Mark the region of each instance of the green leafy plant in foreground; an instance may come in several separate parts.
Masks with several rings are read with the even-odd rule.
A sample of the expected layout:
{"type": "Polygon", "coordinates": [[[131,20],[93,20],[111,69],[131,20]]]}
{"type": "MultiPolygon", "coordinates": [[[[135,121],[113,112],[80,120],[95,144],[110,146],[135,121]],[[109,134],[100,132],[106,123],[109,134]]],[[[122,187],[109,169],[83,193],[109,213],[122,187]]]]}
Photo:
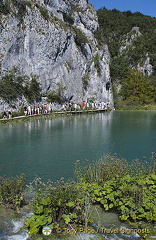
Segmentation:
{"type": "Polygon", "coordinates": [[[141,221],[148,223],[153,223],[156,219],[156,210],[155,206],[156,190],[155,159],[154,154],[151,160],[151,164],[140,163],[138,160],[134,160],[131,165],[127,164],[126,160],[120,159],[116,155],[112,156],[106,156],[98,162],[94,162],[84,167],[78,160],[76,163],[75,172],[79,181],[76,183],[72,181],[65,183],[63,179],[53,184],[50,180],[47,184],[43,184],[38,178],[36,181],[36,192],[33,203],[34,212],[32,216],[25,221],[25,225],[29,230],[29,234],[41,233],[44,226],[48,226],[53,229],[61,227],[75,228],[79,226],[87,226],[91,221],[91,213],[90,206],[94,204],[99,204],[103,207],[104,211],[112,210],[118,213],[121,220],[130,220],[131,223],[137,223],[141,221]]]}
{"type": "MultiPolygon", "coordinates": [[[[107,181],[101,185],[95,184],[90,185],[92,186],[86,186],[88,187],[92,197],[92,201],[98,203],[102,204],[103,208],[107,211],[111,209],[117,210],[122,221],[128,219],[132,221],[140,220],[155,221],[156,219],[156,209],[155,205],[156,189],[156,178],[155,174],[150,174],[145,176],[139,177],[132,177],[129,175],[127,175],[122,178],[117,177],[111,180],[107,181]]],[[[82,186],[85,187],[85,185],[82,186]]]]}
{"type": "Polygon", "coordinates": [[[112,209],[118,212],[121,220],[125,220],[129,219],[131,221],[143,220],[152,222],[156,220],[156,209],[155,205],[156,191],[155,159],[152,158],[151,164],[141,162],[137,159],[133,161],[129,166],[125,160],[119,159],[115,156],[110,156],[108,155],[98,162],[95,162],[84,167],[77,161],[76,168],[76,173],[78,177],[81,187],[84,191],[89,193],[92,203],[100,203],[103,207],[105,211],[112,209]]]}
{"type": "Polygon", "coordinates": [[[79,186],[72,181],[65,183],[63,179],[53,184],[50,180],[47,184],[43,184],[38,178],[36,181],[36,192],[34,201],[33,206],[34,210],[34,214],[29,218],[27,218],[25,222],[25,226],[29,229],[29,234],[41,233],[43,227],[48,226],[52,228],[52,229],[61,226],[68,227],[80,225],[83,225],[85,220],[85,198],[79,186]]]}
{"type": "Polygon", "coordinates": [[[20,177],[16,176],[18,177],[12,178],[0,177],[0,202],[6,207],[12,208],[13,209],[17,209],[25,204],[24,196],[25,180],[25,176],[23,173],[20,177]]]}

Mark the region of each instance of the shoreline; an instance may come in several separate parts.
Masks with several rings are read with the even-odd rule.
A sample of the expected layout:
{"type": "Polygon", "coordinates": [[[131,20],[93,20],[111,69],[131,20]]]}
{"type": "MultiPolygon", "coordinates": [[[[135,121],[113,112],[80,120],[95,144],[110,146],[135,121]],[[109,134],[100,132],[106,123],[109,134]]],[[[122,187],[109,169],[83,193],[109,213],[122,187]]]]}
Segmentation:
{"type": "Polygon", "coordinates": [[[104,112],[110,111],[112,109],[97,109],[95,110],[90,110],[74,111],[58,111],[50,113],[45,114],[41,114],[27,115],[18,116],[10,118],[4,118],[6,119],[2,118],[0,119],[0,123],[12,122],[16,122],[22,120],[29,120],[34,117],[42,118],[43,117],[51,117],[49,116],[53,117],[57,115],[57,116],[60,115],[60,116],[65,115],[79,115],[88,113],[86,114],[88,114],[104,112]]]}

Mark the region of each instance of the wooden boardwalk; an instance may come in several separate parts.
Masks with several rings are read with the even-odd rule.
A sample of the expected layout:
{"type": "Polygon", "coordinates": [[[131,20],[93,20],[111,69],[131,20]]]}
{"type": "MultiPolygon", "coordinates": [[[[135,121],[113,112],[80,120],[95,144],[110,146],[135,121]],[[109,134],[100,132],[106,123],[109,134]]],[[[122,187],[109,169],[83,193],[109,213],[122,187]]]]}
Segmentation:
{"type": "Polygon", "coordinates": [[[106,109],[96,109],[94,110],[90,110],[74,111],[61,111],[55,112],[44,114],[38,114],[28,115],[18,116],[10,118],[1,118],[0,120],[1,122],[12,121],[18,119],[16,120],[20,119],[18,120],[22,119],[21,120],[25,118],[39,117],[46,116],[64,115],[69,115],[84,114],[97,113],[109,111],[106,109]]]}

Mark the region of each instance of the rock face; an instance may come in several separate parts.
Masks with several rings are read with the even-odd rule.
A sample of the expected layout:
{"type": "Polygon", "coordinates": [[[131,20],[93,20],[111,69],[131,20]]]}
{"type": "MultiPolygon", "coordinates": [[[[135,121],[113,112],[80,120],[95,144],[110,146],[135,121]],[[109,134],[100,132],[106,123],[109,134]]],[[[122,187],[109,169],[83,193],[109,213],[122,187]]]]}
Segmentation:
{"type": "MultiPolygon", "coordinates": [[[[128,48],[130,45],[132,48],[132,50],[135,50],[134,43],[135,40],[141,36],[142,36],[141,32],[139,31],[139,27],[133,27],[131,31],[131,32],[124,36],[122,42],[121,41],[121,46],[119,50],[119,53],[122,55],[128,48]]],[[[139,63],[136,67],[138,71],[149,76],[150,76],[154,73],[152,65],[150,63],[150,58],[147,52],[146,57],[146,59],[141,63],[139,63]]]]}
{"type": "Polygon", "coordinates": [[[120,53],[122,54],[123,51],[127,49],[128,46],[132,46],[134,43],[135,39],[136,39],[142,35],[140,31],[139,32],[139,27],[133,27],[131,31],[131,32],[124,36],[123,41],[122,39],[122,44],[119,50],[120,53]]]}
{"type": "Polygon", "coordinates": [[[77,103],[92,98],[96,101],[110,102],[110,104],[113,108],[113,97],[111,87],[109,68],[109,64],[110,58],[108,48],[106,45],[99,48],[94,37],[94,33],[98,27],[96,12],[91,4],[86,0],[43,0],[38,1],[23,1],[23,11],[19,13],[19,8],[18,4],[11,4],[11,10],[6,14],[1,14],[0,33],[0,66],[1,74],[15,66],[19,68],[22,74],[31,75],[37,75],[41,85],[43,95],[52,90],[56,90],[59,83],[64,89],[64,96],[69,100],[72,96],[72,101],[77,103]],[[105,87],[110,82],[110,89],[105,87]]]}
{"type": "Polygon", "coordinates": [[[141,67],[139,63],[137,67],[138,71],[143,72],[143,73],[149,75],[147,76],[152,76],[154,72],[153,69],[153,67],[150,63],[150,56],[149,58],[148,54],[146,54],[146,59],[141,67]]]}

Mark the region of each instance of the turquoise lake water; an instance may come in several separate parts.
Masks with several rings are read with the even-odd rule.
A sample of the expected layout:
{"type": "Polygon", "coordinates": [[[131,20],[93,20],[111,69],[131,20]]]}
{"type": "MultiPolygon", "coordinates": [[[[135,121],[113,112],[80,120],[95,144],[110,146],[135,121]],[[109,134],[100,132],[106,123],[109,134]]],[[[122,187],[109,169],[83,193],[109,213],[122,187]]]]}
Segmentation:
{"type": "Polygon", "coordinates": [[[156,152],[156,112],[152,111],[113,111],[111,112],[81,115],[67,116],[54,118],[40,119],[34,118],[29,121],[25,122],[9,123],[0,125],[0,174],[1,176],[5,175],[11,177],[25,173],[27,177],[27,181],[32,181],[36,176],[41,178],[44,181],[50,180],[55,181],[63,177],[72,179],[75,163],[78,160],[85,162],[87,158],[89,161],[97,160],[104,155],[117,153],[118,156],[125,158],[130,162],[134,159],[138,158],[145,161],[149,161],[152,152],[156,152]]]}

